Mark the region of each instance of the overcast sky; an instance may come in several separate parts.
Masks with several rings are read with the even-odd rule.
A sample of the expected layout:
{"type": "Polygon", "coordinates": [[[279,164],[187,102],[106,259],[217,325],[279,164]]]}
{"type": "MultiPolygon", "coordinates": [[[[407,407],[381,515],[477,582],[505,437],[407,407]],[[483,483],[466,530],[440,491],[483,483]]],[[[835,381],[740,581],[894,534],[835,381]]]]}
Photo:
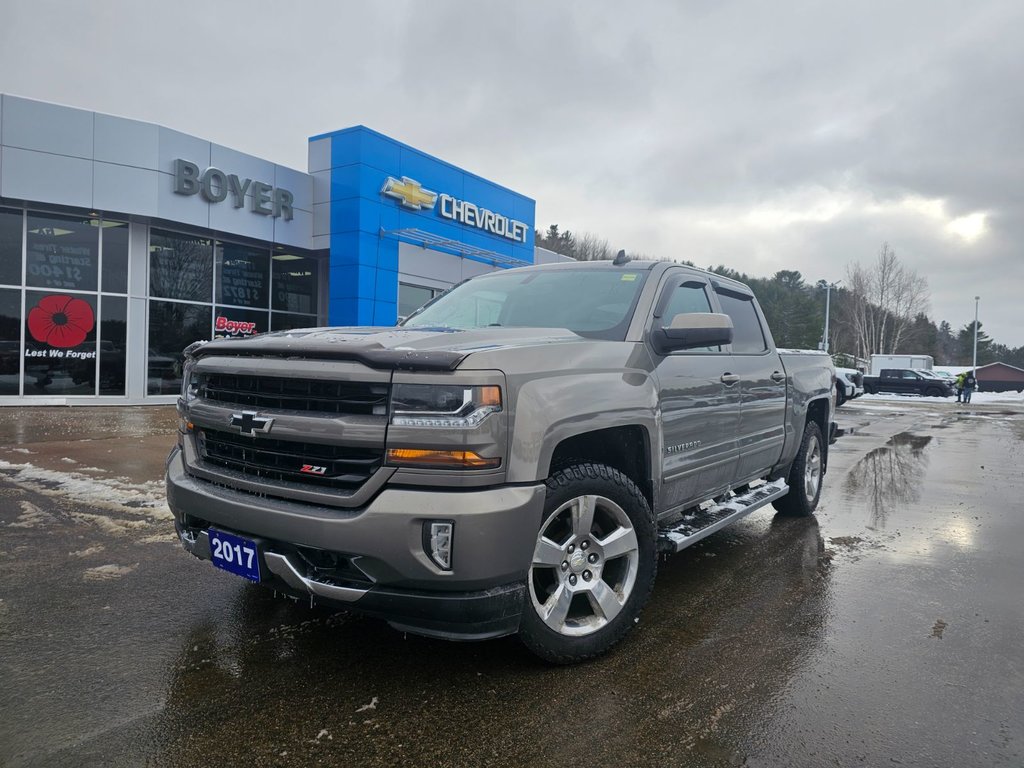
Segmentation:
{"type": "Polygon", "coordinates": [[[618,247],[707,265],[720,263],[759,277],[795,268],[809,281],[843,279],[848,263],[872,261],[883,240],[930,282],[932,317],[959,327],[973,319],[975,294],[981,296],[981,322],[997,342],[1024,346],[1024,2],[736,2],[701,0],[694,2],[403,2],[148,2],[5,0],[0,16],[0,91],[167,125],[305,171],[307,136],[361,123],[536,199],[538,229],[557,221],[565,230],[598,232],[618,247]]]}

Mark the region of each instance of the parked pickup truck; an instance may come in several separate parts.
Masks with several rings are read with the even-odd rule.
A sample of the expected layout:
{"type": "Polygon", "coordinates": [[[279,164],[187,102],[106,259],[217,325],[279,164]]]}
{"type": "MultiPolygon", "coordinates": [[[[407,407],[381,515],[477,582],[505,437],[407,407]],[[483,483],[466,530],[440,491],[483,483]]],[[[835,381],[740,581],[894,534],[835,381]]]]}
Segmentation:
{"type": "Polygon", "coordinates": [[[167,461],[167,495],[181,542],[191,554],[283,593],[384,618],[399,630],[440,638],[483,639],[517,633],[543,659],[568,664],[605,652],[635,624],[654,583],[659,553],[678,551],[769,503],[786,514],[811,515],[819,499],[832,431],[834,371],[824,353],[778,353],[756,299],[742,283],[676,264],[630,262],[622,258],[612,262],[537,266],[483,275],[454,287],[393,328],[318,328],[192,345],[186,353],[178,440],[167,461]]]}
{"type": "Polygon", "coordinates": [[[910,394],[933,397],[945,397],[953,395],[955,391],[948,381],[928,371],[921,371],[910,369],[882,369],[879,376],[863,376],[864,391],[869,394],[885,393],[910,394]]]}
{"type": "Polygon", "coordinates": [[[847,401],[859,397],[865,393],[863,382],[864,376],[862,372],[856,369],[844,368],[837,367],[835,370],[837,379],[836,388],[836,396],[835,403],[836,407],[840,407],[847,401]]]}

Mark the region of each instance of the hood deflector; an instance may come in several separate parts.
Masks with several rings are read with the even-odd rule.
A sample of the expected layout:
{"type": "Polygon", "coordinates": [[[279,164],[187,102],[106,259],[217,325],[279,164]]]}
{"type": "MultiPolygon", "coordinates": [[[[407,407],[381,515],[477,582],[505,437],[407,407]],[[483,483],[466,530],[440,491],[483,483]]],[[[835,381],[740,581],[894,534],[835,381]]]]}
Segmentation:
{"type": "Polygon", "coordinates": [[[255,344],[253,339],[239,345],[233,340],[222,340],[192,345],[184,351],[186,356],[196,359],[212,356],[241,356],[253,358],[264,357],[331,360],[354,360],[374,369],[419,371],[453,371],[467,357],[468,353],[445,350],[421,350],[388,348],[376,342],[364,343],[351,342],[324,344],[297,344],[289,339],[268,337],[255,344]]]}

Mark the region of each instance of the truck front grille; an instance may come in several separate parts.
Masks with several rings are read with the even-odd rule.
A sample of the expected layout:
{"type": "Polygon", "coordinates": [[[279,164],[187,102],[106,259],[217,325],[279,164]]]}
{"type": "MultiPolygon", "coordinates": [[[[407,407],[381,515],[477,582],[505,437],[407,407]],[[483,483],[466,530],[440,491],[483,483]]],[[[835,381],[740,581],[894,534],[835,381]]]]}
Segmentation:
{"type": "Polygon", "coordinates": [[[199,396],[212,401],[257,409],[303,411],[337,414],[368,415],[386,415],[389,396],[389,385],[385,383],[289,378],[218,373],[208,373],[201,376],[199,396]]]}
{"type": "Polygon", "coordinates": [[[204,428],[196,431],[200,456],[207,462],[233,470],[249,477],[288,483],[303,483],[322,488],[334,488],[352,491],[358,489],[383,465],[383,451],[248,436],[204,428]]]}

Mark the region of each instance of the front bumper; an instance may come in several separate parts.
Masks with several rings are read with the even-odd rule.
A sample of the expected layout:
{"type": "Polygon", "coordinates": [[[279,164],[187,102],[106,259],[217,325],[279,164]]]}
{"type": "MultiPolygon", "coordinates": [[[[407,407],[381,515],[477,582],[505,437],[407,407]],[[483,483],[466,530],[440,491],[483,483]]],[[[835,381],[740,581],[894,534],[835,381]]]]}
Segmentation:
{"type": "Polygon", "coordinates": [[[217,485],[188,475],[179,449],[173,450],[167,462],[167,496],[184,549],[203,559],[211,558],[206,531],[210,525],[259,540],[263,553],[267,585],[286,593],[380,617],[403,630],[444,638],[481,639],[516,632],[524,599],[526,572],[530,563],[545,498],[545,485],[504,486],[478,491],[384,489],[362,509],[348,510],[267,498],[217,485]],[[455,521],[451,571],[437,568],[424,551],[423,522],[434,519],[455,521]],[[325,578],[297,551],[299,547],[341,554],[364,577],[354,581],[325,578]]]}

